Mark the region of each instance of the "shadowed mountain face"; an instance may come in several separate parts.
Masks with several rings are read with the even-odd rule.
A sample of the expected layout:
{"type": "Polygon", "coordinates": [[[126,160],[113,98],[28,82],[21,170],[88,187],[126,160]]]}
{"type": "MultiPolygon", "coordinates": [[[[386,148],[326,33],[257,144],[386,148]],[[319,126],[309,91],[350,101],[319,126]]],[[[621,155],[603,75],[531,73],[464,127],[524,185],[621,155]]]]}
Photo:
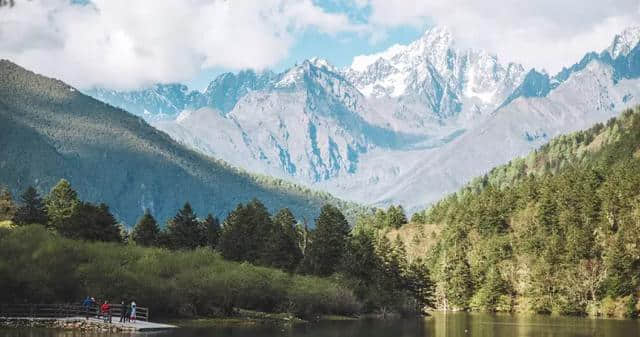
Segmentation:
{"type": "Polygon", "coordinates": [[[61,178],[68,179],[83,199],[110,204],[113,213],[122,221],[132,225],[145,209],[149,208],[162,222],[172,216],[185,201],[190,202],[201,217],[209,212],[223,217],[238,204],[258,197],[272,210],[289,207],[299,219],[313,220],[324,202],[331,202],[344,208],[348,205],[324,193],[318,193],[280,181],[252,176],[218,161],[187,149],[152,127],[142,119],[85,95],[64,83],[32,73],[8,61],[2,60],[0,64],[0,175],[0,184],[7,184],[15,194],[33,184],[43,195],[61,178]]]}

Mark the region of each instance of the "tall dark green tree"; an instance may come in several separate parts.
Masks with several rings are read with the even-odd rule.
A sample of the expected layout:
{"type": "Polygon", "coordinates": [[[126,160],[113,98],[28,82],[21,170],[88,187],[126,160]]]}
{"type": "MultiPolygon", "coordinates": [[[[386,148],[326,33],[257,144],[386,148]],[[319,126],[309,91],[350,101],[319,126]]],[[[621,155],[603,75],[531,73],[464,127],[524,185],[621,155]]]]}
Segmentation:
{"type": "Polygon", "coordinates": [[[74,207],[74,213],[57,229],[61,234],[70,238],[94,241],[117,242],[122,242],[121,230],[115,217],[111,214],[107,205],[103,203],[96,205],[86,202],[81,202],[74,207]]]}
{"type": "Polygon", "coordinates": [[[45,204],[50,223],[50,226],[56,229],[61,229],[66,225],[65,223],[74,215],[75,209],[80,203],[76,191],[73,190],[69,182],[62,178],[52,189],[45,199],[45,204]]]}
{"type": "Polygon", "coordinates": [[[319,216],[316,221],[316,229],[313,231],[305,259],[304,264],[304,270],[314,275],[327,276],[336,272],[342,260],[346,250],[349,231],[349,225],[343,214],[334,206],[327,204],[322,208],[319,216]]]}
{"type": "Polygon", "coordinates": [[[210,248],[215,249],[217,246],[221,233],[221,229],[220,222],[216,216],[215,218],[212,214],[208,214],[203,222],[203,226],[207,229],[207,243],[210,248]]]}
{"type": "Polygon", "coordinates": [[[282,269],[292,271],[297,267],[303,256],[298,244],[295,228],[297,222],[290,210],[285,208],[276,213],[273,218],[273,225],[265,243],[264,250],[260,259],[261,263],[265,265],[282,269]]]}
{"type": "Polygon", "coordinates": [[[453,252],[452,255],[444,265],[444,275],[443,279],[447,281],[446,296],[450,306],[464,309],[468,307],[470,299],[474,291],[474,286],[469,264],[462,252],[453,252]]]}
{"type": "Polygon", "coordinates": [[[416,302],[418,309],[422,310],[435,307],[434,294],[435,290],[435,286],[426,263],[419,259],[408,264],[404,275],[406,288],[412,295],[416,302]]]}
{"type": "Polygon", "coordinates": [[[38,224],[47,225],[48,219],[43,201],[35,188],[30,185],[21,196],[22,205],[17,209],[13,219],[14,223],[19,225],[34,224],[38,224]]]}
{"type": "Polygon", "coordinates": [[[146,246],[154,246],[159,244],[159,240],[160,230],[155,219],[152,215],[149,209],[146,209],[142,217],[137,223],[134,228],[132,233],[132,237],[135,243],[139,245],[146,246]]]}
{"type": "Polygon", "coordinates": [[[221,236],[218,245],[218,249],[224,258],[236,261],[246,261],[254,263],[259,261],[264,251],[266,242],[265,238],[268,237],[273,225],[271,217],[266,207],[259,200],[255,199],[245,205],[239,204],[235,210],[231,212],[224,222],[221,236]]]}
{"type": "Polygon", "coordinates": [[[190,204],[187,202],[178,212],[174,218],[170,220],[167,226],[166,232],[168,243],[172,249],[195,249],[195,248],[207,245],[207,231],[203,224],[199,221],[190,204]]]}
{"type": "Polygon", "coordinates": [[[375,240],[372,233],[365,231],[360,231],[352,235],[349,239],[347,249],[343,257],[341,272],[361,283],[360,286],[366,286],[372,284],[377,278],[378,271],[381,265],[381,261],[376,253],[375,244],[375,240]]]}
{"type": "Polygon", "coordinates": [[[12,220],[15,215],[17,209],[10,191],[5,187],[0,187],[0,221],[12,220]]]}

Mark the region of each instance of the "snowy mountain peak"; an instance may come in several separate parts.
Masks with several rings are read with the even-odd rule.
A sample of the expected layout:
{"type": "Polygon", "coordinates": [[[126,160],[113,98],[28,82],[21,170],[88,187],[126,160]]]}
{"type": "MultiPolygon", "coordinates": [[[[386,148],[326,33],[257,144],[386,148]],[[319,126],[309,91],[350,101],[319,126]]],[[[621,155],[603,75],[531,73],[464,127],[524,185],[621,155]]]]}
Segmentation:
{"type": "Polygon", "coordinates": [[[614,59],[620,56],[625,56],[634,48],[640,43],[640,26],[634,26],[626,29],[620,34],[616,35],[611,45],[607,50],[614,59]]]}
{"type": "Polygon", "coordinates": [[[350,68],[345,71],[345,76],[367,97],[386,99],[398,99],[415,102],[429,108],[423,117],[434,118],[441,122],[445,119],[453,119],[465,123],[491,111],[507,98],[521,82],[526,71],[523,66],[511,63],[502,66],[496,56],[482,50],[458,50],[451,32],[445,27],[433,27],[425,32],[419,39],[407,45],[395,45],[380,53],[355,57],[350,68]]]}
{"type": "Polygon", "coordinates": [[[329,71],[333,72],[338,73],[338,71],[330,62],[325,59],[317,57],[316,57],[309,59],[308,62],[319,68],[324,68],[329,71]]]}
{"type": "Polygon", "coordinates": [[[439,47],[439,49],[452,47],[451,46],[453,42],[453,37],[451,31],[445,26],[437,26],[427,29],[419,41],[423,41],[428,46],[435,47],[439,47]]]}

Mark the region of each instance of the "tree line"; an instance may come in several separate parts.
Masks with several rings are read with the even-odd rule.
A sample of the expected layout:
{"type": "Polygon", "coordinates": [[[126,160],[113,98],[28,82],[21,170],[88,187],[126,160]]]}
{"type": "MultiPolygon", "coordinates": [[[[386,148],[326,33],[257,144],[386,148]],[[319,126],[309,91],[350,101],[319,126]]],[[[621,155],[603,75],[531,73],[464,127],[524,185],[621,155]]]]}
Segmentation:
{"type": "Polygon", "coordinates": [[[444,229],[426,258],[436,284],[436,300],[440,307],[497,311],[527,311],[540,313],[587,314],[622,317],[636,317],[640,311],[640,189],[640,109],[626,111],[622,116],[588,130],[558,138],[526,158],[496,169],[459,192],[442,200],[429,209],[414,216],[415,221],[440,224],[444,229]]]}
{"type": "MultiPolygon", "coordinates": [[[[181,251],[203,248],[218,252],[225,260],[250,263],[254,265],[280,269],[290,273],[334,278],[354,292],[362,303],[364,311],[403,312],[416,312],[433,305],[433,286],[428,268],[423,261],[408,262],[403,244],[398,240],[391,242],[377,231],[351,229],[345,217],[339,209],[329,204],[323,206],[313,229],[299,222],[288,208],[282,209],[271,215],[266,207],[257,199],[239,205],[221,222],[210,213],[203,219],[199,218],[188,202],[161,228],[149,210],[145,211],[130,232],[118,223],[106,204],[93,204],[80,200],[68,181],[62,180],[42,199],[35,188],[29,187],[22,195],[20,205],[15,205],[8,190],[3,189],[0,195],[0,219],[11,219],[16,225],[41,224],[65,237],[90,241],[112,242],[181,251]]],[[[371,216],[381,221],[380,226],[398,227],[407,220],[402,208],[393,206],[386,212],[381,210],[371,216]]]]}

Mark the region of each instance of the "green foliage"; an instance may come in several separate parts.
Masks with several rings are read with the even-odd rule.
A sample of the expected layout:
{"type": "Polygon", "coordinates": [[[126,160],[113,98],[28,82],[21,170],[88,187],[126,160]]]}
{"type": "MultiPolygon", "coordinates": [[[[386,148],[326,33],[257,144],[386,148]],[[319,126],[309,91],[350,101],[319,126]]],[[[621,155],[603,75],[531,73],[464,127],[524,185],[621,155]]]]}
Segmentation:
{"type": "Polygon", "coordinates": [[[61,179],[52,189],[45,199],[45,204],[49,220],[49,225],[54,228],[58,229],[62,229],[73,215],[76,210],[75,208],[79,205],[80,201],[75,190],[72,189],[70,184],[66,179],[61,179]]]}
{"type": "Polygon", "coordinates": [[[274,215],[272,228],[265,240],[264,250],[260,259],[261,264],[268,266],[290,271],[296,270],[302,258],[302,253],[299,248],[297,235],[295,231],[296,220],[292,213],[287,209],[283,209],[274,215]]]}
{"type": "Polygon", "coordinates": [[[10,191],[5,187],[0,187],[0,221],[6,221],[11,220],[14,218],[17,208],[14,202],[10,191]]]}
{"type": "Polygon", "coordinates": [[[427,265],[421,259],[408,264],[404,274],[406,288],[412,295],[412,296],[416,301],[417,308],[420,310],[430,307],[435,307],[434,294],[434,285],[427,265]]]}
{"type": "Polygon", "coordinates": [[[159,244],[160,230],[155,219],[151,214],[149,209],[146,209],[141,219],[137,223],[134,228],[132,233],[132,237],[135,243],[142,246],[155,246],[159,244]]]}
{"type": "Polygon", "coordinates": [[[392,204],[386,211],[382,209],[377,209],[371,214],[362,214],[357,218],[355,227],[359,230],[382,230],[388,228],[394,228],[396,229],[407,223],[407,218],[404,209],[401,205],[396,206],[392,204]]]}
{"type": "MultiPolygon", "coordinates": [[[[581,314],[608,298],[614,303],[623,303],[617,300],[637,294],[640,289],[640,176],[640,109],[624,111],[620,118],[610,120],[606,126],[598,125],[588,130],[557,138],[525,158],[516,159],[508,164],[494,169],[488,174],[474,181],[457,193],[441,200],[428,210],[417,213],[416,219],[422,222],[440,224],[443,228],[439,241],[428,254],[427,261],[437,283],[436,300],[442,305],[493,311],[512,310],[514,302],[520,300],[520,309],[546,313],[581,314]]],[[[616,304],[614,312],[621,313],[620,305],[616,304]]]]}
{"type": "Polygon", "coordinates": [[[342,213],[334,206],[328,204],[322,207],[319,217],[316,221],[316,228],[312,233],[310,243],[305,257],[304,266],[305,270],[312,274],[320,276],[327,276],[336,272],[341,262],[347,246],[347,239],[350,229],[346,219],[342,213]]]}
{"type": "Polygon", "coordinates": [[[238,308],[271,312],[291,312],[301,317],[313,317],[324,314],[354,315],[361,309],[360,303],[349,289],[333,280],[288,274],[278,270],[226,261],[207,247],[189,251],[170,251],[163,249],[110,243],[77,241],[63,238],[39,225],[20,227],[12,230],[0,229],[0,299],[0,303],[37,303],[76,302],[90,293],[98,299],[117,300],[124,298],[135,298],[139,305],[149,307],[154,317],[167,316],[185,316],[229,313],[238,308]]]}
{"type": "Polygon", "coordinates": [[[199,221],[190,204],[187,202],[169,222],[166,228],[166,232],[165,236],[166,242],[172,249],[194,249],[198,247],[202,247],[207,245],[208,232],[204,224],[199,221]]]}
{"type": "Polygon", "coordinates": [[[203,223],[203,224],[207,231],[207,242],[209,247],[215,249],[217,245],[222,231],[219,220],[211,214],[208,214],[203,223]]]}
{"type": "Polygon", "coordinates": [[[218,245],[218,249],[224,258],[234,261],[245,261],[255,263],[259,261],[264,251],[265,243],[265,239],[269,234],[273,226],[270,214],[264,205],[256,199],[245,205],[239,204],[235,210],[231,212],[224,222],[222,233],[218,245]]]}
{"type": "Polygon", "coordinates": [[[48,217],[42,200],[36,189],[30,185],[21,196],[22,205],[17,209],[13,219],[14,223],[19,225],[34,224],[41,224],[46,225],[48,222],[48,217]]]}
{"type": "Polygon", "coordinates": [[[401,205],[397,206],[390,205],[387,211],[386,218],[386,227],[391,228],[399,228],[403,225],[407,223],[406,215],[402,206],[401,205]]]}
{"type": "Polygon", "coordinates": [[[109,210],[108,206],[104,204],[95,205],[87,202],[80,202],[74,207],[74,211],[68,219],[58,227],[58,232],[62,235],[70,238],[94,241],[104,241],[119,242],[123,241],[120,229],[116,220],[109,210]]]}

